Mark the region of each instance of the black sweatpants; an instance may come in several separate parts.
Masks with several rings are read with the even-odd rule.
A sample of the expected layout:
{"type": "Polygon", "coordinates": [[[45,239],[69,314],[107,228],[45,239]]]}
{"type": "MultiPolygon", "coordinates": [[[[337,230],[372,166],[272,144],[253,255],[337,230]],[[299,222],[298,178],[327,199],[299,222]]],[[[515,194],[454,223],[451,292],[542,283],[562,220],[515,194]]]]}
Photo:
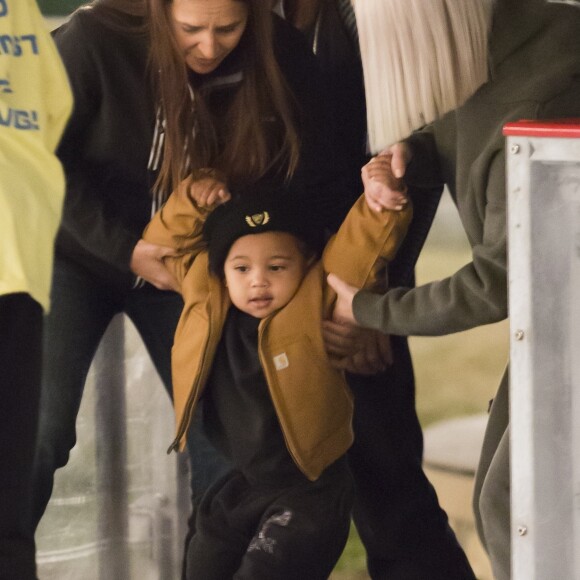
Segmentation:
{"type": "Polygon", "coordinates": [[[203,498],[198,511],[195,535],[189,545],[187,557],[187,580],[327,580],[342,552],[348,537],[353,497],[352,480],[343,458],[329,467],[316,482],[307,481],[287,486],[250,483],[240,471],[233,470],[210,488],[203,498]]]}
{"type": "Polygon", "coordinates": [[[37,430],[40,389],[42,316],[41,306],[26,293],[0,295],[0,542],[0,580],[35,580],[35,548],[33,534],[26,531],[25,518],[31,494],[30,490],[32,466],[37,430]]]}
{"type": "Polygon", "coordinates": [[[423,438],[415,407],[414,376],[406,338],[393,336],[391,339],[396,363],[383,373],[371,376],[348,375],[348,381],[355,398],[354,431],[356,440],[347,455],[355,483],[355,498],[353,518],[367,553],[368,572],[373,580],[475,580],[475,576],[461,547],[448,523],[447,515],[440,506],[434,489],[422,469],[423,438]]]}

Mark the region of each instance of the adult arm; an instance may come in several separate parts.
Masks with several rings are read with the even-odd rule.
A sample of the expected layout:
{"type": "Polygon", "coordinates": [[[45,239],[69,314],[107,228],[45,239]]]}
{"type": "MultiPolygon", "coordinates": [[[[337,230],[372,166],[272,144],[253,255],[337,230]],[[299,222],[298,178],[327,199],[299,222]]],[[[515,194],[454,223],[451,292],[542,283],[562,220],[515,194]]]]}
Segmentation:
{"type": "MultiPolygon", "coordinates": [[[[439,173],[435,155],[431,155],[432,164],[428,167],[424,167],[425,175],[421,187],[413,185],[409,188],[409,196],[413,203],[413,217],[403,241],[397,253],[388,263],[388,280],[391,287],[414,287],[414,267],[433,220],[443,187],[442,178],[439,173]]],[[[356,323],[352,311],[352,298],[359,288],[342,282],[334,273],[329,278],[329,282],[338,293],[338,298],[334,313],[334,321],[325,321],[324,326],[325,343],[330,354],[340,360],[342,364],[349,360],[354,346],[360,339],[356,331],[356,323]]],[[[408,179],[407,168],[413,156],[410,143],[401,142],[394,145],[379,154],[377,161],[368,164],[362,168],[362,177],[365,188],[365,195],[368,206],[378,211],[389,204],[398,191],[391,190],[390,185],[382,179],[383,187],[378,187],[370,181],[385,172],[379,171],[377,176],[377,164],[388,160],[394,176],[408,179]]],[[[429,130],[425,130],[424,151],[417,147],[420,156],[427,155],[429,147],[435,147],[429,130]]],[[[375,290],[385,292],[384,288],[375,290]]]]}
{"type": "Polygon", "coordinates": [[[203,237],[203,225],[212,208],[229,198],[229,194],[223,193],[217,196],[220,199],[211,205],[203,205],[197,200],[202,200],[206,204],[207,200],[207,192],[215,190],[218,183],[217,191],[223,191],[222,184],[211,178],[207,178],[197,181],[187,178],[180,185],[177,190],[172,193],[164,205],[154,216],[143,233],[143,242],[169,249],[169,253],[161,258],[165,267],[176,282],[175,288],[179,291],[182,282],[194,259],[206,246],[203,237]]]}
{"type": "MultiPolygon", "coordinates": [[[[130,230],[120,218],[108,197],[111,186],[104,177],[104,170],[94,160],[89,161],[86,154],[87,148],[99,138],[98,132],[109,130],[103,125],[97,125],[95,119],[103,115],[103,86],[108,82],[106,66],[97,59],[103,50],[102,27],[97,27],[90,15],[78,13],[55,32],[54,38],[67,71],[73,92],[75,102],[73,112],[58,150],[58,155],[64,167],[67,178],[67,192],[61,227],[83,250],[122,271],[128,272],[133,251],[139,239],[139,232],[130,230]]],[[[112,116],[110,123],[116,123],[112,116]]],[[[114,50],[109,46],[108,51],[114,50]]]]}
{"type": "MultiPolygon", "coordinates": [[[[167,269],[166,262],[170,259],[178,256],[178,250],[183,252],[183,241],[179,236],[179,232],[170,228],[167,221],[164,225],[168,227],[162,236],[158,231],[160,242],[171,245],[161,245],[152,243],[141,238],[134,249],[131,261],[131,267],[132,271],[159,289],[179,291],[179,287],[172,273],[167,269]]],[[[179,196],[182,204],[192,204],[191,212],[204,212],[204,210],[210,210],[230,199],[231,195],[224,182],[219,179],[214,173],[208,171],[208,177],[195,180],[187,178],[182,182],[174,196],[179,196]]],[[[183,219],[178,219],[173,228],[183,227],[183,219]]],[[[175,202],[173,200],[167,211],[169,215],[175,202]]],[[[185,207],[175,211],[186,212],[189,206],[185,207]]],[[[184,235],[186,241],[189,234],[185,231],[184,235]]],[[[187,213],[182,213],[184,218],[187,213]]]]}
{"type": "MultiPolygon", "coordinates": [[[[472,261],[451,276],[414,289],[394,288],[382,296],[373,295],[364,290],[354,295],[353,306],[354,316],[359,324],[393,334],[408,335],[441,335],[465,330],[505,319],[508,314],[506,219],[506,166],[504,138],[499,134],[496,141],[491,141],[487,150],[468,165],[453,167],[445,165],[453,155],[439,155],[439,164],[436,151],[455,151],[457,143],[468,144],[472,136],[464,135],[462,141],[457,140],[456,114],[452,113],[433,125],[428,131],[413,135],[409,140],[413,150],[413,159],[408,169],[408,178],[429,185],[434,176],[450,176],[462,172],[463,176],[459,183],[465,190],[455,192],[460,203],[460,215],[471,244],[472,261]]],[[[524,103],[514,107],[510,114],[513,119],[523,118],[552,119],[577,117],[580,112],[578,94],[579,81],[576,73],[571,73],[562,80],[541,87],[550,95],[540,103],[524,103]]]]}
{"type": "MultiPolygon", "coordinates": [[[[352,287],[337,287],[347,317],[350,305],[359,324],[394,334],[409,335],[442,335],[505,319],[508,313],[507,298],[505,160],[504,141],[499,133],[496,142],[490,140],[490,150],[473,161],[456,168],[464,175],[460,182],[466,191],[455,191],[459,200],[462,195],[461,218],[464,224],[469,224],[468,235],[472,248],[472,261],[450,277],[414,289],[394,288],[381,297],[352,287]]],[[[578,75],[572,71],[568,76],[549,83],[543,79],[534,92],[545,100],[541,105],[532,99],[513,104],[509,119],[505,111],[501,116],[501,121],[522,119],[554,119],[579,116],[578,75]]],[[[437,136],[437,150],[454,150],[457,146],[457,136],[449,116],[431,126],[430,131],[413,136],[409,140],[413,147],[413,173],[409,165],[409,177],[426,184],[436,174],[437,158],[433,145],[437,136]],[[446,123],[446,132],[439,131],[442,122],[446,123]]],[[[455,167],[445,167],[445,157],[449,163],[453,156],[442,156],[438,174],[450,176],[455,173],[455,167]]],[[[474,135],[464,135],[462,146],[468,145],[474,135]]],[[[458,153],[463,153],[460,144],[458,153]]]]}
{"type": "Polygon", "coordinates": [[[419,143],[426,138],[424,145],[425,152],[418,146],[419,159],[431,157],[431,162],[417,164],[424,172],[420,185],[413,182],[412,146],[407,142],[396,143],[382,152],[363,167],[361,173],[366,199],[370,206],[376,209],[388,207],[397,192],[382,183],[376,183],[382,171],[378,168],[387,161],[394,177],[403,178],[407,186],[407,195],[414,205],[413,218],[402,245],[395,258],[389,265],[389,283],[391,287],[400,286],[414,286],[414,272],[416,263],[434,219],[444,186],[442,177],[440,176],[436,159],[429,150],[433,143],[428,130],[420,132],[419,143]],[[411,168],[408,173],[409,164],[411,168]]]}
{"type": "Polygon", "coordinates": [[[412,218],[412,209],[411,205],[400,211],[376,211],[369,208],[364,196],[360,196],[336,234],[328,243],[323,256],[324,271],[335,273],[349,283],[356,286],[374,287],[378,280],[378,271],[384,269],[387,263],[393,259],[406,233],[412,218]]]}
{"type": "Polygon", "coordinates": [[[179,291],[179,287],[170,271],[166,267],[165,262],[166,258],[175,256],[175,251],[171,248],[151,243],[140,238],[133,250],[130,265],[131,271],[138,276],[148,282],[159,290],[168,290],[179,291]]]}
{"type": "Polygon", "coordinates": [[[443,335],[503,320],[507,315],[506,215],[505,210],[505,160],[503,150],[498,150],[490,164],[487,178],[481,236],[472,246],[472,261],[451,276],[413,289],[395,288],[380,296],[362,289],[355,294],[352,303],[352,308],[356,321],[364,327],[374,328],[390,334],[407,335],[443,335]]]}
{"type": "MultiPolygon", "coordinates": [[[[377,289],[377,284],[381,285],[385,279],[385,271],[388,264],[394,257],[408,229],[412,216],[412,209],[410,205],[401,211],[377,211],[371,210],[362,195],[350,211],[338,232],[328,243],[323,256],[324,270],[338,273],[351,283],[377,289]]],[[[374,373],[393,363],[388,337],[378,332],[357,332],[353,326],[345,323],[352,322],[335,310],[335,321],[324,321],[323,329],[327,351],[335,367],[359,373],[374,373]]]]}

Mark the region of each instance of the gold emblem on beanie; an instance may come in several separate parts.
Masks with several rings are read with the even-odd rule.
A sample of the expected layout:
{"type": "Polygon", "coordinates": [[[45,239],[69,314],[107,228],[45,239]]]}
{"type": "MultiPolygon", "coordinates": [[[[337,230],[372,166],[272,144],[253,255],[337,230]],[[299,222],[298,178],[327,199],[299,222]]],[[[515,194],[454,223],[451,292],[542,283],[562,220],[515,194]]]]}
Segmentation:
{"type": "Polygon", "coordinates": [[[245,220],[250,227],[253,228],[264,225],[268,223],[270,219],[268,212],[264,211],[266,212],[257,213],[250,216],[245,216],[245,220]]]}

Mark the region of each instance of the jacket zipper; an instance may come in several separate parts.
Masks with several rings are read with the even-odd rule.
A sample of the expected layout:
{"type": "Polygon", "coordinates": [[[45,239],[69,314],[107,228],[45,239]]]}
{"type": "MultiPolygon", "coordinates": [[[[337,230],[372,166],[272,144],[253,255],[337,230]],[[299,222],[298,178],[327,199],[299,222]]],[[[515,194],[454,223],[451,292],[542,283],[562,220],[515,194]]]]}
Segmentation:
{"type": "Polygon", "coordinates": [[[200,367],[200,371],[197,378],[194,382],[189,396],[185,406],[185,410],[177,431],[175,438],[167,450],[167,454],[169,454],[173,451],[178,451],[180,441],[186,432],[191,422],[196,395],[205,370],[208,350],[208,345],[211,344],[212,330],[211,331],[212,325],[210,327],[205,345],[200,367]]]}
{"type": "Polygon", "coordinates": [[[291,449],[282,423],[280,419],[278,407],[274,402],[272,395],[272,389],[270,377],[268,375],[270,367],[265,364],[262,345],[265,332],[268,325],[272,317],[272,314],[262,321],[259,327],[258,338],[258,353],[261,365],[263,370],[270,395],[276,414],[285,443],[286,448],[294,463],[303,474],[309,479],[309,476],[305,472],[301,462],[298,459],[295,453],[291,449]]]}

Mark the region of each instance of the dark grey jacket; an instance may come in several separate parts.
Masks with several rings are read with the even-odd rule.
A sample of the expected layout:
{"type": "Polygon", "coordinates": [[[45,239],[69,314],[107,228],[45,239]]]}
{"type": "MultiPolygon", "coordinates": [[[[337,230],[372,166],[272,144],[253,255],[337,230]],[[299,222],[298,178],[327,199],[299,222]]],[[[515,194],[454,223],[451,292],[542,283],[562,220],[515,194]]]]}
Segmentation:
{"type": "Polygon", "coordinates": [[[553,119],[580,116],[580,8],[570,5],[545,3],[539,0],[497,0],[490,41],[491,79],[463,106],[409,139],[413,152],[413,160],[408,169],[408,180],[421,185],[447,183],[472,249],[473,261],[448,278],[411,289],[393,289],[382,297],[362,290],[354,297],[354,315],[362,325],[399,335],[443,335],[502,320],[508,316],[507,302],[505,144],[502,129],[507,122],[525,119],[553,119]]]}

